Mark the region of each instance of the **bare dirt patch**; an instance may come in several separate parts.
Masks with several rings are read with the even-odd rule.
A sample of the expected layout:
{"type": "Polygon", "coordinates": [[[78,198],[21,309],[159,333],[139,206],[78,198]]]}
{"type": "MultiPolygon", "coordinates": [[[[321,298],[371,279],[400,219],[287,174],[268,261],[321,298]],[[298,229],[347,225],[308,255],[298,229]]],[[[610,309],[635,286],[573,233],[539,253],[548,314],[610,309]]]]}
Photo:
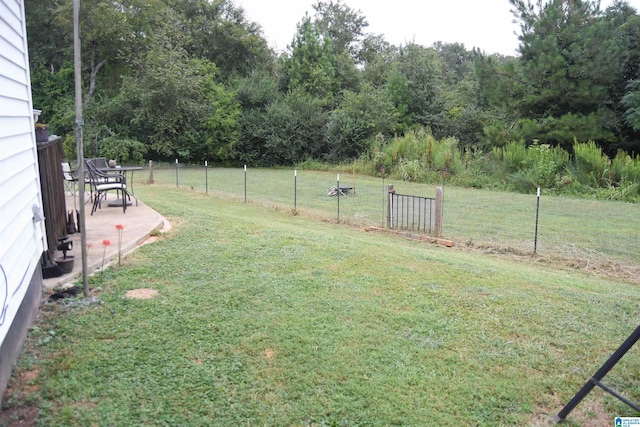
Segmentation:
{"type": "Polygon", "coordinates": [[[5,404],[13,399],[16,403],[13,405],[9,404],[9,407],[2,408],[0,412],[0,425],[10,427],[28,427],[35,426],[39,413],[39,409],[36,405],[25,404],[28,396],[39,392],[39,386],[33,383],[37,380],[40,371],[36,370],[26,370],[18,371],[12,380],[5,394],[4,398],[5,404]]]}
{"type": "Polygon", "coordinates": [[[132,299],[151,299],[158,295],[158,291],[154,289],[148,288],[140,288],[127,291],[125,294],[126,297],[132,299]]]}
{"type": "Polygon", "coordinates": [[[31,427],[36,425],[36,421],[40,410],[34,406],[18,406],[7,409],[3,409],[0,413],[0,425],[10,427],[31,427]]]}
{"type": "Polygon", "coordinates": [[[272,349],[267,348],[265,351],[265,357],[267,360],[271,360],[274,357],[275,353],[272,349]]]}
{"type": "Polygon", "coordinates": [[[509,258],[524,262],[528,262],[542,264],[546,264],[555,267],[578,271],[600,277],[623,281],[634,284],[640,285],[640,266],[626,264],[617,260],[607,258],[572,256],[571,255],[555,254],[538,255],[520,249],[511,247],[485,243],[479,244],[466,242],[468,243],[456,245],[456,249],[465,251],[480,252],[484,254],[509,258]]]}
{"type": "MultiPolygon", "coordinates": [[[[598,427],[612,425],[614,424],[614,417],[605,410],[601,399],[585,399],[569,414],[566,420],[584,427],[598,427]]],[[[537,412],[532,415],[529,425],[537,427],[548,427],[558,425],[553,423],[553,418],[564,406],[559,406],[553,410],[547,408],[539,407],[537,412]]]]}

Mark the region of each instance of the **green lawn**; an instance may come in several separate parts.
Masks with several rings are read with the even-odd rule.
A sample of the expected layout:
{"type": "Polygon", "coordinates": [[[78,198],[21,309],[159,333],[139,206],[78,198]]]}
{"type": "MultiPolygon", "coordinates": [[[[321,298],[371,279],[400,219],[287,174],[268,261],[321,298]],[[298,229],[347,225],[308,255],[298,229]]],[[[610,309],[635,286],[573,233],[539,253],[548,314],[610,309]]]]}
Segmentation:
{"type": "MultiPolygon", "coordinates": [[[[38,372],[22,398],[16,390],[6,398],[5,409],[21,404],[39,407],[41,425],[108,426],[141,425],[245,426],[530,425],[549,419],[563,406],[638,324],[638,285],[604,278],[583,271],[521,259],[441,247],[336,224],[331,213],[335,199],[326,197],[330,174],[299,172],[299,185],[311,188],[300,196],[300,215],[291,215],[283,185],[273,199],[259,195],[276,186],[272,177],[289,171],[267,172],[253,184],[249,204],[242,203],[242,181],[234,191],[213,190],[215,196],[165,185],[135,185],[139,197],[174,223],[173,232],[151,245],[143,246],[127,258],[122,269],[109,269],[101,280],[93,279],[97,299],[45,306],[17,372],[38,372]],[[160,293],[152,300],[125,299],[126,290],[151,287],[160,293]]],[[[535,207],[535,197],[446,188],[448,235],[475,240],[476,216],[494,211],[497,222],[484,221],[492,239],[514,247],[531,238],[534,224],[519,224],[535,207]]],[[[545,220],[543,241],[564,242],[581,253],[602,252],[612,259],[637,259],[637,244],[628,243],[639,231],[628,218],[620,226],[591,230],[592,222],[545,220]],[[614,243],[601,249],[595,234],[621,240],[624,250],[614,243]]],[[[348,224],[381,220],[381,180],[359,178],[356,196],[344,200],[348,224]],[[378,206],[355,205],[380,196],[378,206]]],[[[621,219],[638,208],[634,205],[544,198],[547,215],[591,214],[606,207],[609,219],[621,219]]],[[[637,415],[616,400],[596,390],[573,414],[568,425],[588,425],[601,417],[637,415]]],[[[635,347],[607,377],[607,383],[640,401],[640,361],[635,347]]]]}

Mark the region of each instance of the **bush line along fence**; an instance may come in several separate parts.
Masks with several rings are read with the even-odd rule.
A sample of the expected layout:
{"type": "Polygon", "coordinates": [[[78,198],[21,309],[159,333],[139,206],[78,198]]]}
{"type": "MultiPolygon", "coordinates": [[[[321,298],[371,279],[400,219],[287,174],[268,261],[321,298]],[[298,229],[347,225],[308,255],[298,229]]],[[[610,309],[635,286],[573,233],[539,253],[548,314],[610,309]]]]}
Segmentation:
{"type": "MultiPolygon", "coordinates": [[[[542,201],[537,200],[535,190],[529,194],[510,193],[451,186],[447,176],[442,227],[443,236],[460,244],[471,244],[476,246],[507,247],[527,253],[533,253],[536,225],[536,207],[540,206],[537,252],[542,255],[553,255],[597,261],[614,258],[628,265],[639,265],[640,248],[637,244],[638,234],[637,218],[639,208],[637,204],[612,201],[577,199],[547,195],[542,187],[542,201]]],[[[156,184],[180,189],[205,193],[222,198],[243,201],[245,196],[245,175],[247,200],[255,205],[287,211],[295,211],[309,217],[331,222],[336,220],[337,199],[327,196],[327,190],[336,184],[336,172],[309,170],[277,169],[247,168],[246,176],[243,168],[221,168],[208,166],[198,165],[162,163],[153,163],[153,178],[156,184]]],[[[341,183],[353,185],[356,193],[340,199],[340,222],[357,226],[386,226],[387,187],[381,176],[357,175],[341,169],[341,183]]],[[[395,188],[398,193],[434,197],[436,185],[400,181],[395,181],[395,188]]],[[[142,182],[150,172],[146,166],[140,174],[142,182]]],[[[387,183],[394,182],[387,176],[387,183]]]]}

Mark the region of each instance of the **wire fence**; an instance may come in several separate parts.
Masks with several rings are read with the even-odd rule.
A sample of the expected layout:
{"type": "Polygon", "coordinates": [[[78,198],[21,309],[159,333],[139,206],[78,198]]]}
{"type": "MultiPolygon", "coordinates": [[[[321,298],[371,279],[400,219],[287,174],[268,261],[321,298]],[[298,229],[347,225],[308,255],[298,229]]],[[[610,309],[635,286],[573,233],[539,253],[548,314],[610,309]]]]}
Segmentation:
{"type": "MultiPolygon", "coordinates": [[[[355,225],[382,225],[385,221],[386,207],[380,204],[381,197],[386,197],[380,178],[357,176],[355,174],[312,171],[288,169],[218,168],[178,164],[174,165],[153,165],[153,179],[156,184],[166,185],[177,188],[200,192],[221,197],[231,198],[244,202],[299,212],[329,220],[333,220],[355,225]],[[339,186],[344,189],[337,195],[332,193],[331,189],[339,186]]],[[[140,180],[148,182],[150,178],[148,166],[143,169],[140,180]]]]}
{"type": "MultiPolygon", "coordinates": [[[[362,176],[342,170],[339,175],[340,185],[354,188],[339,198],[327,195],[330,188],[338,186],[337,172],[331,172],[284,169],[222,168],[176,164],[153,165],[153,178],[156,184],[190,191],[194,191],[287,211],[293,211],[328,221],[335,221],[360,226],[386,226],[386,186],[381,177],[362,176]]],[[[538,254],[558,254],[564,256],[594,260],[604,257],[613,257],[630,265],[640,265],[640,227],[637,221],[640,213],[640,204],[546,196],[543,189],[540,205],[539,232],[537,246],[538,254]]],[[[526,253],[533,253],[536,218],[536,195],[510,193],[447,186],[443,204],[442,235],[457,242],[490,247],[507,247],[526,253]]],[[[437,184],[421,184],[405,182],[393,182],[397,192],[428,198],[434,197],[437,184]]],[[[149,166],[136,175],[136,179],[146,183],[150,177],[149,166]]],[[[387,179],[386,184],[391,184],[392,180],[387,179]]]]}

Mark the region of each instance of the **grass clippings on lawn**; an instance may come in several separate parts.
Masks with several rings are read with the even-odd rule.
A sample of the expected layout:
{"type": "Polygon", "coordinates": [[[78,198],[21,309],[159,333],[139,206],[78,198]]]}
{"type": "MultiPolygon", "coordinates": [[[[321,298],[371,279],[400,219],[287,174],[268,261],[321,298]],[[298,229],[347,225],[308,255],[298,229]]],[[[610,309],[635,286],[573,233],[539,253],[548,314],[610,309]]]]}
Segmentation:
{"type": "Polygon", "coordinates": [[[138,289],[133,289],[126,292],[125,295],[127,298],[136,299],[151,299],[158,295],[158,291],[154,289],[146,288],[140,288],[138,289]]]}

